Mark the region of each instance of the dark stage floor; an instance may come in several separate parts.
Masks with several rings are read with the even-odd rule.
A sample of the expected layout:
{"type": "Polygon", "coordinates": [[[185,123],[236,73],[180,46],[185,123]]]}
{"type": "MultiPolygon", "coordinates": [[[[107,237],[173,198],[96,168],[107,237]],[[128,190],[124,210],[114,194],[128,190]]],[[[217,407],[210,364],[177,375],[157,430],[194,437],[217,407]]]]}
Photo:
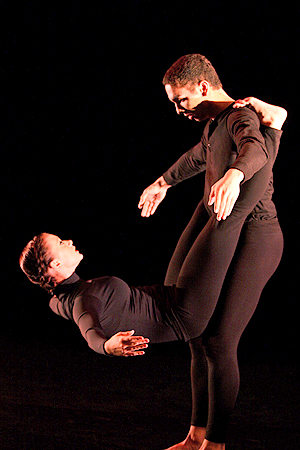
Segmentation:
{"type": "MultiPolygon", "coordinates": [[[[88,349],[79,336],[71,334],[62,342],[52,341],[50,336],[38,340],[24,335],[23,339],[6,336],[1,339],[1,450],[161,450],[181,440],[185,435],[189,426],[190,404],[189,363],[189,351],[187,347],[178,343],[152,347],[143,358],[111,358],[100,356],[88,349]]],[[[299,366],[288,361],[275,361],[274,357],[269,361],[257,361],[257,357],[243,354],[241,359],[242,385],[231,429],[227,450],[300,450],[299,366]]]]}

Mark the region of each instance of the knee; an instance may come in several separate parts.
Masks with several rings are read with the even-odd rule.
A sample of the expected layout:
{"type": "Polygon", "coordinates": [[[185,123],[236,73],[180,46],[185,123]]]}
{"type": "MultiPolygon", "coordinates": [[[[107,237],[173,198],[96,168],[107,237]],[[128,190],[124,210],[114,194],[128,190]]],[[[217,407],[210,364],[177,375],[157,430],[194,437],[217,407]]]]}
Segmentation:
{"type": "Polygon", "coordinates": [[[236,358],[237,350],[237,346],[226,337],[218,336],[211,336],[203,340],[203,345],[206,357],[209,362],[224,361],[229,359],[231,360],[236,358]]]}

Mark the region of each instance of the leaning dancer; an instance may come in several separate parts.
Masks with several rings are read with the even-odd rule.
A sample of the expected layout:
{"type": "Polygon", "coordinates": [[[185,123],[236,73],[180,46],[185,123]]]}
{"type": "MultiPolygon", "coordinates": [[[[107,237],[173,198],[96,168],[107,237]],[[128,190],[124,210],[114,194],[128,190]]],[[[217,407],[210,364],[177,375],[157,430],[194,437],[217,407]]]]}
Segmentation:
{"type": "Polygon", "coordinates": [[[142,216],[149,217],[164,198],[168,189],[181,181],[206,170],[204,197],[179,241],[170,263],[165,282],[167,286],[174,284],[185,293],[182,300],[182,305],[186,301],[195,307],[190,324],[188,319],[184,322],[192,336],[197,329],[199,337],[190,341],[192,357],[193,412],[190,432],[185,440],[171,449],[224,449],[229,419],[233,410],[239,387],[239,375],[237,359],[237,344],[257,305],[262,289],[279,264],[283,246],[283,240],[274,205],[272,201],[273,183],[272,169],[279,145],[282,125],[287,115],[284,110],[252,98],[240,104],[252,103],[258,114],[250,107],[235,109],[233,99],[226,94],[215,70],[207,59],[201,55],[193,54],[180,58],[167,72],[163,80],[168,97],[175,105],[177,113],[198,121],[207,120],[201,141],[181,158],[161,177],[143,192],[139,205],[142,210],[142,216]],[[203,369],[207,364],[208,370],[207,378],[203,369]]]}

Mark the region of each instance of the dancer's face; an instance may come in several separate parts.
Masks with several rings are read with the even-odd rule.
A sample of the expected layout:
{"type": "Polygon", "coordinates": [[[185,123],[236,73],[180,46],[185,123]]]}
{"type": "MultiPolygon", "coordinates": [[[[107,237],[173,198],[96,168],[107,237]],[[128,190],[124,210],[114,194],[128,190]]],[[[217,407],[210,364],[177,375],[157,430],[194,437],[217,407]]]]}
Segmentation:
{"type": "Polygon", "coordinates": [[[191,120],[201,121],[208,118],[207,103],[207,94],[209,87],[208,83],[205,81],[194,85],[179,87],[181,86],[174,86],[167,84],[165,87],[166,92],[170,101],[174,103],[176,110],[177,114],[182,114],[191,120]]]}
{"type": "Polygon", "coordinates": [[[50,234],[45,233],[44,237],[44,241],[45,245],[49,251],[53,261],[57,261],[62,267],[70,269],[74,268],[74,271],[84,256],[76,249],[76,248],[73,244],[73,240],[61,240],[58,236],[50,234]]]}

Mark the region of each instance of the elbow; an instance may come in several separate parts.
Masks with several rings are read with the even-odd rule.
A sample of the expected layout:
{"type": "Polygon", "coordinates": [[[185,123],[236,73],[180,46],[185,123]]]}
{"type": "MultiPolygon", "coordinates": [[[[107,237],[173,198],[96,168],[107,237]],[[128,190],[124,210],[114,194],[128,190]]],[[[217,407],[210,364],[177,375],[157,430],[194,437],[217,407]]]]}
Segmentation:
{"type": "Polygon", "coordinates": [[[99,336],[95,330],[91,329],[87,331],[85,335],[85,339],[90,349],[99,354],[105,354],[104,347],[104,342],[107,340],[102,337],[99,336]]]}

